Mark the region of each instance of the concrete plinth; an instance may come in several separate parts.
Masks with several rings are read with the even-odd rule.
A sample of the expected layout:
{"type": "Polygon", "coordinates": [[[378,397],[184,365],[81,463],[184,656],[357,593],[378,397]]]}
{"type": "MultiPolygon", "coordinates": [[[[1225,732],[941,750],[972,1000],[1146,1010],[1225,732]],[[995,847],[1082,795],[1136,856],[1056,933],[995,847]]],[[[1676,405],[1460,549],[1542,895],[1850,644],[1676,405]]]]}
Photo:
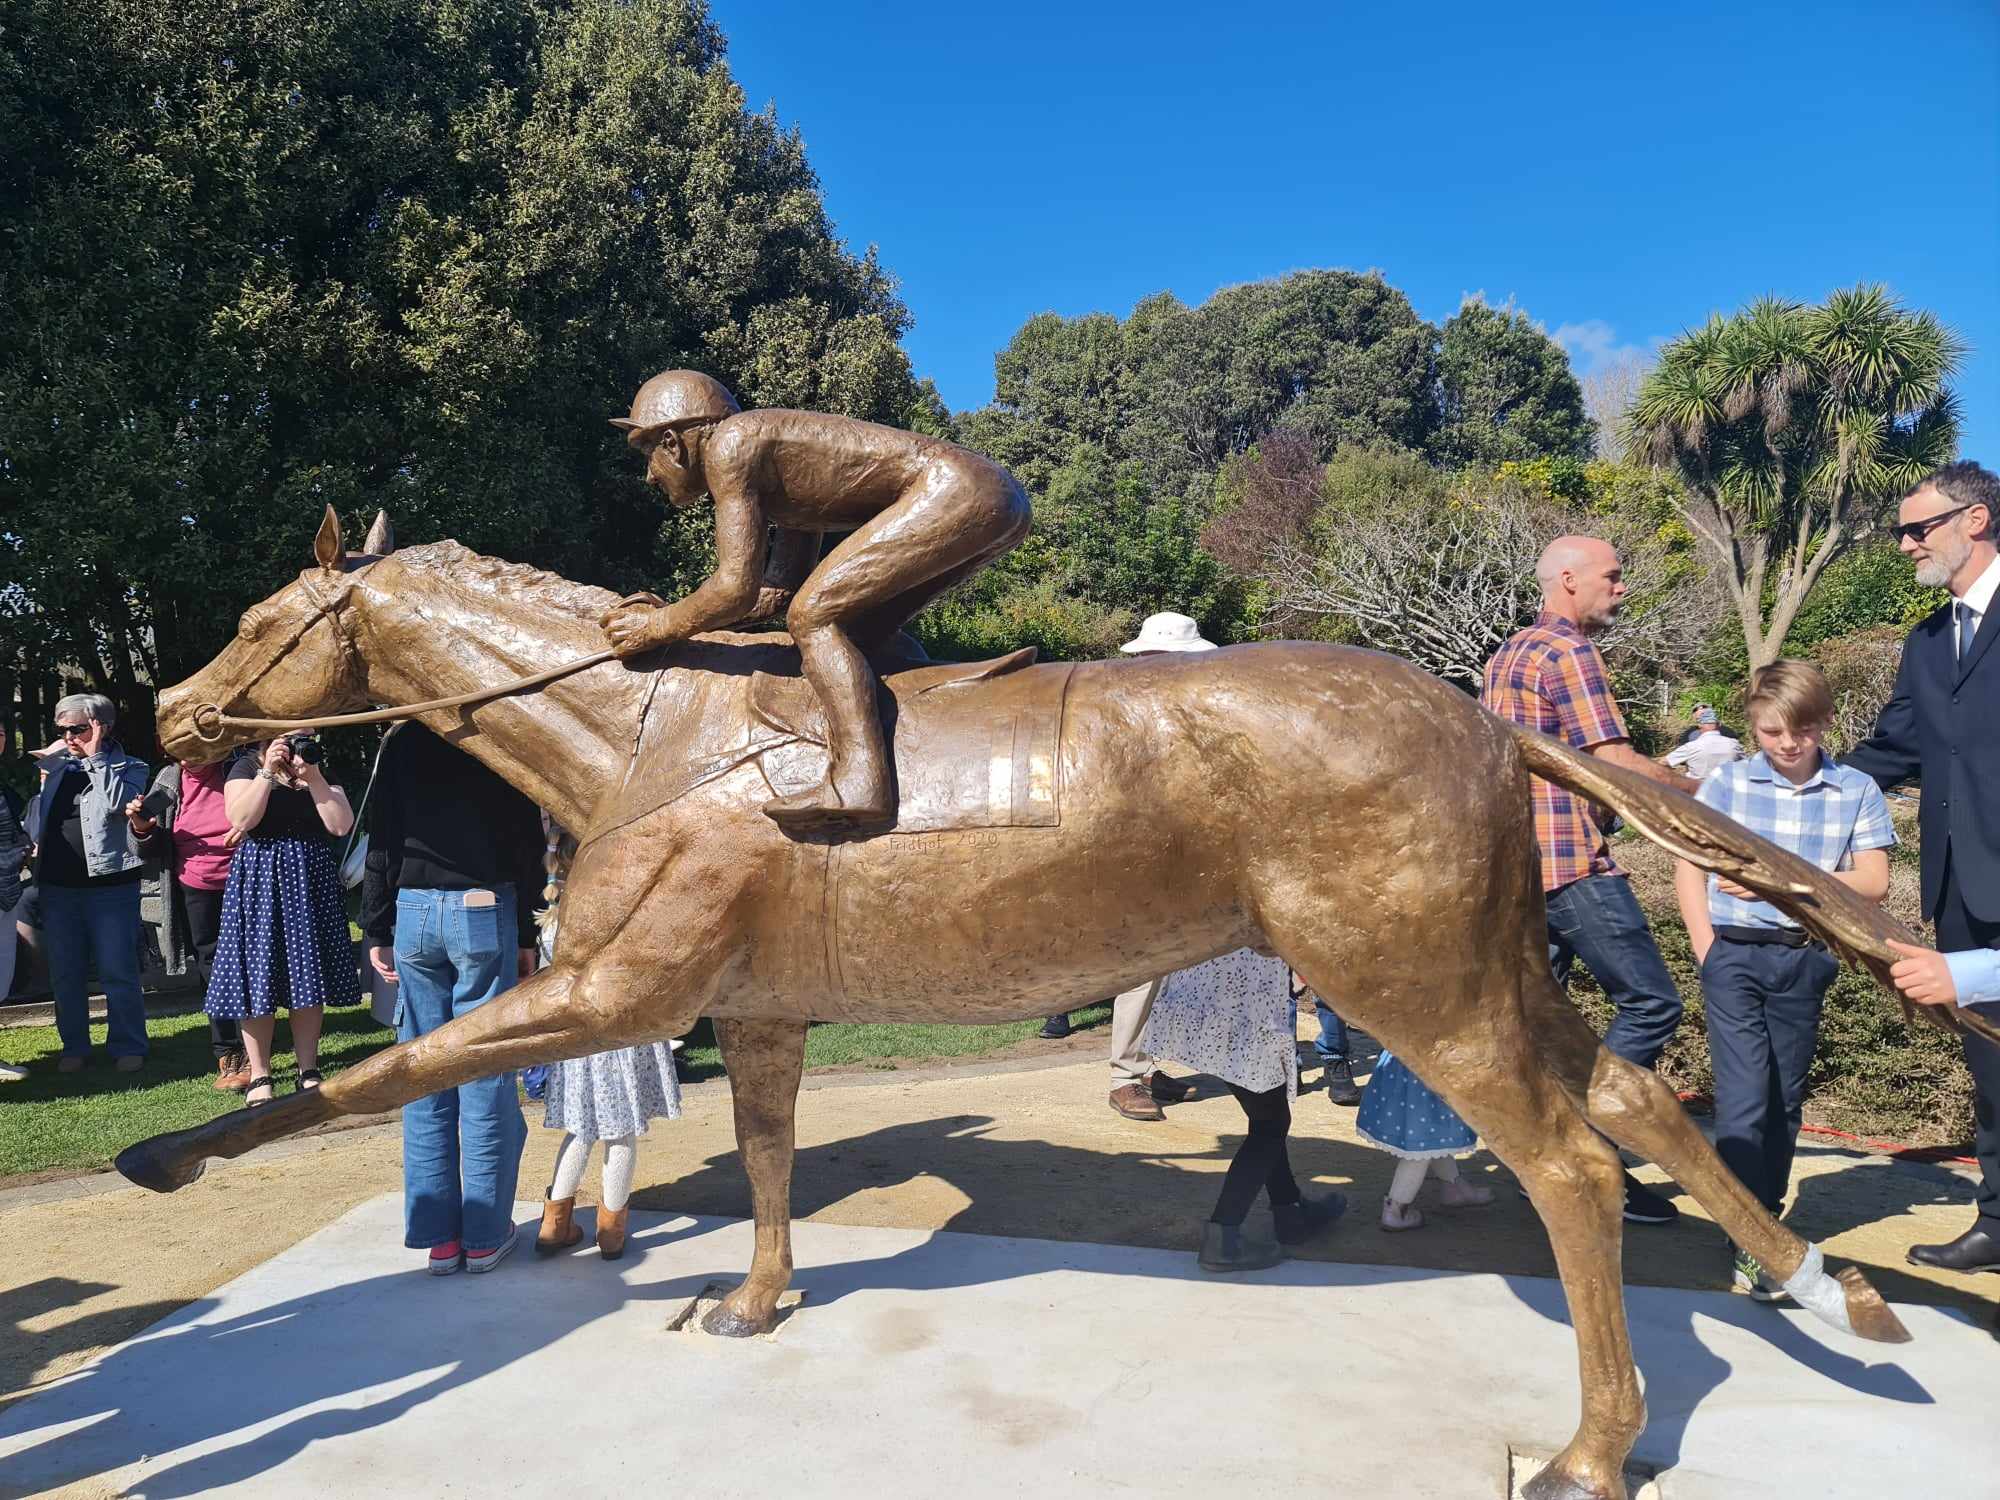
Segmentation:
{"type": "MultiPolygon", "coordinates": [[[[752,1231],[743,1221],[634,1214],[627,1258],[606,1266],[589,1247],[545,1263],[524,1249],[490,1276],[429,1278],[400,1243],[400,1202],[375,1200],[0,1417],[0,1493],[347,1497],[672,1494],[703,1497],[1017,1495],[1504,1497],[1512,1451],[1549,1454],[1576,1424],[1576,1356],[1558,1285],[1537,1279],[1297,1262],[1238,1279],[1203,1276],[1187,1254],[982,1236],[799,1224],[796,1249],[803,1304],[772,1338],[733,1343],[667,1327],[691,1296],[748,1266],[752,1231]]],[[[1993,1339],[1949,1311],[1900,1307],[1916,1341],[1893,1349],[1839,1338],[1804,1317],[1725,1295],[1640,1288],[1627,1294],[1652,1417],[1636,1453],[1667,1500],[1753,1495],[1987,1497],[2000,1465],[2000,1427],[1989,1418],[1993,1339]]],[[[1377,1234],[1359,1221],[1336,1233],[1377,1234]]]]}

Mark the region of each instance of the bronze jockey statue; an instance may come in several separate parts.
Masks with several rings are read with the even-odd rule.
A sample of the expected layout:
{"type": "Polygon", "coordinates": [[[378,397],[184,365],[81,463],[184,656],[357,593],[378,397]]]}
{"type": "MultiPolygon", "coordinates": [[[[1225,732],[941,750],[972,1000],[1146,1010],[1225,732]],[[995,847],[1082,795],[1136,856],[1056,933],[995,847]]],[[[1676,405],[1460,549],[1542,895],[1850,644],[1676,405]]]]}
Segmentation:
{"type": "Polygon", "coordinates": [[[742,410],[725,386],[698,371],[667,371],[643,384],[627,418],[611,419],[647,459],[647,478],[674,506],[690,507],[711,496],[715,506],[716,570],[693,593],[672,605],[646,594],[623,601],[600,622],[616,654],[626,658],[706,632],[770,618],[784,609],[805,678],[814,686],[828,719],[829,769],[820,788],[772,801],[763,812],[790,830],[884,826],[896,816],[893,777],[867,653],[887,644],[930,601],[1020,541],[1031,523],[1028,499],[1010,474],[981,455],[938,439],[842,416],[783,409],[742,410]],[[823,561],[818,558],[823,533],[852,531],[823,561]]]}

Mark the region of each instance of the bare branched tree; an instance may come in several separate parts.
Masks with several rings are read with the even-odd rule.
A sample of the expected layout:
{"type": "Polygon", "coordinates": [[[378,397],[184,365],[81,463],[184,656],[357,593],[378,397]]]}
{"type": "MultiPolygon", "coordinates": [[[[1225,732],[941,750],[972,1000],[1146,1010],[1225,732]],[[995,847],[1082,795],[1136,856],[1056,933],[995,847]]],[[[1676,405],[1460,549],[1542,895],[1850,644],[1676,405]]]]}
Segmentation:
{"type": "Polygon", "coordinates": [[[1627,420],[1653,362],[1650,358],[1633,351],[1627,351],[1601,364],[1580,380],[1586,411],[1596,430],[1597,456],[1617,463],[1626,461],[1625,432],[1627,420]]]}
{"type": "Polygon", "coordinates": [[[1534,566],[1546,545],[1558,535],[1593,529],[1619,549],[1634,590],[1617,626],[1599,640],[1608,654],[1648,675],[1689,658],[1712,628],[1724,601],[1702,560],[1671,551],[1656,531],[1612,522],[1586,527],[1574,512],[1516,488],[1500,487],[1477,498],[1457,497],[1441,506],[1345,514],[1306,537],[1283,538],[1272,546],[1259,572],[1273,594],[1267,623],[1282,631],[1314,619],[1337,619],[1362,644],[1409,659],[1439,677],[1476,690],[1487,662],[1505,639],[1534,618],[1541,601],[1534,566]]]}

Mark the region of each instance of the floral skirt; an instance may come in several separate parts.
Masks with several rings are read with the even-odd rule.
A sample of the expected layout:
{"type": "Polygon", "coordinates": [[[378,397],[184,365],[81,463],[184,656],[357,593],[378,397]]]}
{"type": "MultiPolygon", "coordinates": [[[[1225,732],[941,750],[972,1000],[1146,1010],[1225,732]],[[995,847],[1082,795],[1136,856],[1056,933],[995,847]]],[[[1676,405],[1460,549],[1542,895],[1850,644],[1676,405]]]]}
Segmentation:
{"type": "Polygon", "coordinates": [[[329,842],[316,840],[252,838],[240,845],[232,858],[205,1004],[208,1015],[237,1019],[270,1016],[281,1006],[289,1010],[358,1003],[361,993],[336,862],[329,842]]]}

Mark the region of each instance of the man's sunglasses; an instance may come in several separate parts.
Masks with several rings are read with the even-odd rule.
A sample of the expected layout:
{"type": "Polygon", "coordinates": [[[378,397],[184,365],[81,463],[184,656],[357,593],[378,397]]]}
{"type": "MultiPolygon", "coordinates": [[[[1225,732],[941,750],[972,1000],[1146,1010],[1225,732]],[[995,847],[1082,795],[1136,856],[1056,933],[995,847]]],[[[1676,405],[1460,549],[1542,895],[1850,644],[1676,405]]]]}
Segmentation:
{"type": "Polygon", "coordinates": [[[1973,507],[1967,503],[1933,517],[1920,521],[1898,524],[1889,528],[1892,535],[1899,539],[1921,544],[1934,531],[1946,522],[1973,507]]]}

